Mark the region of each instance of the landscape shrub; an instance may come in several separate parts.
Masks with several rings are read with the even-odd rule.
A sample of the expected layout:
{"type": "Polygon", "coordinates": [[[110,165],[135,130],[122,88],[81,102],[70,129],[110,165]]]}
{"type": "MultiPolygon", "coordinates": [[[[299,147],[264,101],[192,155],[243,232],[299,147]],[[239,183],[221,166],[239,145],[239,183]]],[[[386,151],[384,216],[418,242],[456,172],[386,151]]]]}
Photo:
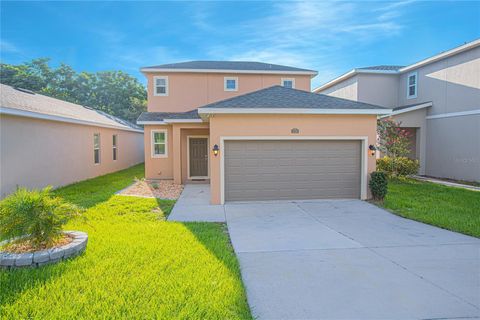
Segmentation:
{"type": "Polygon", "coordinates": [[[387,174],[384,172],[380,171],[376,171],[371,173],[371,178],[369,182],[370,189],[374,200],[380,201],[384,201],[383,200],[386,195],[388,191],[388,185],[387,174]]]}
{"type": "Polygon", "coordinates": [[[61,235],[63,225],[80,212],[78,207],[65,201],[61,198],[52,195],[50,186],[40,190],[28,190],[24,188],[20,188],[0,202],[0,240],[9,240],[21,237],[23,240],[28,241],[35,247],[49,245],[61,235]]]}
{"type": "Polygon", "coordinates": [[[411,159],[406,157],[401,157],[393,158],[387,156],[377,159],[377,170],[385,172],[389,175],[394,176],[402,176],[413,175],[418,173],[419,165],[419,161],[415,159],[411,159]]]}

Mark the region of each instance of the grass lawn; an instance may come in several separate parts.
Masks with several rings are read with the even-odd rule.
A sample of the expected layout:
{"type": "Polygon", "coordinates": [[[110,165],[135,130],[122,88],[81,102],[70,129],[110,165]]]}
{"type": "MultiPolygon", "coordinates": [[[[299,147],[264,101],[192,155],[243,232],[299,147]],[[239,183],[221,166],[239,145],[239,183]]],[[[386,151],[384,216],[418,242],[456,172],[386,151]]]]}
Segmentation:
{"type": "Polygon", "coordinates": [[[480,192],[445,186],[427,182],[422,182],[411,179],[391,179],[388,186],[389,190],[385,200],[383,206],[393,212],[401,216],[454,231],[477,237],[480,237],[480,192]]]}
{"type": "Polygon", "coordinates": [[[135,177],[141,178],[143,174],[143,164],[122,171],[58,189],[57,194],[85,208],[84,217],[69,223],[65,228],[88,232],[89,238],[86,252],[77,258],[36,269],[26,269],[10,271],[0,271],[0,319],[115,319],[119,318],[134,319],[251,319],[237,261],[230,244],[224,224],[204,223],[180,223],[166,222],[165,217],[171,211],[174,201],[113,195],[116,191],[129,185],[135,177]]]}

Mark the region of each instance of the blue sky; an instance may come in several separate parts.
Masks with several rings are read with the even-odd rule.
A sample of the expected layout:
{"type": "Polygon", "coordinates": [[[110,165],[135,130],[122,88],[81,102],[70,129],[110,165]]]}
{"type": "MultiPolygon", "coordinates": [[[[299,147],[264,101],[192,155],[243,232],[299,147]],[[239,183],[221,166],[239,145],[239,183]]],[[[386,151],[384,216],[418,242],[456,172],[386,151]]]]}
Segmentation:
{"type": "Polygon", "coordinates": [[[283,64],[319,70],[319,74],[313,81],[314,87],[331,79],[355,67],[383,64],[406,65],[480,37],[480,2],[442,1],[405,1],[395,2],[345,2],[279,2],[254,1],[250,2],[59,2],[1,2],[1,62],[20,63],[38,57],[51,57],[53,66],[63,61],[79,71],[123,70],[145,81],[137,69],[144,66],[189,60],[250,60],[283,64]]]}

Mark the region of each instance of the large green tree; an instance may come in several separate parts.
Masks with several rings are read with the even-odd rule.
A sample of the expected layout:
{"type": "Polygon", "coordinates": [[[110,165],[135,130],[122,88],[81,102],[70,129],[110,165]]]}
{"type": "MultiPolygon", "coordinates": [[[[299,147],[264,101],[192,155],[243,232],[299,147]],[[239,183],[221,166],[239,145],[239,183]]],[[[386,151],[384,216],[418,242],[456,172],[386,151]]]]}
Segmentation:
{"type": "Polygon", "coordinates": [[[140,113],[146,110],[146,91],[143,85],[135,78],[121,71],[106,71],[93,73],[85,72],[78,73],[71,67],[65,64],[61,64],[55,68],[50,67],[48,58],[42,58],[18,65],[0,63],[0,83],[6,84],[15,87],[27,89],[42,94],[93,108],[132,122],[135,122],[140,113]]]}

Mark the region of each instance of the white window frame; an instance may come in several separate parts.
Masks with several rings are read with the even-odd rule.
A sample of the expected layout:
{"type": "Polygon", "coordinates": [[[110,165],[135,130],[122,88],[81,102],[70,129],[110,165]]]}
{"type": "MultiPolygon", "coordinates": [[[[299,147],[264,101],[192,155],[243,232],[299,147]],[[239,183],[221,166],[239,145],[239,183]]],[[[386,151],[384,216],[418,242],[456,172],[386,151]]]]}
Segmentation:
{"type": "Polygon", "coordinates": [[[168,156],[168,130],[162,129],[158,129],[156,130],[152,130],[151,133],[151,157],[154,158],[167,158],[168,156]],[[155,145],[154,134],[157,133],[164,133],[165,137],[165,143],[164,141],[165,147],[165,153],[163,154],[155,154],[155,145]]]}
{"type": "Polygon", "coordinates": [[[93,143],[94,157],[94,165],[100,165],[101,161],[101,137],[100,133],[94,133],[93,143]],[[95,151],[97,151],[98,149],[98,162],[99,163],[95,162],[95,151]],[[95,138],[98,134],[98,148],[95,147],[95,138]]]}
{"type": "Polygon", "coordinates": [[[410,99],[417,98],[418,90],[418,72],[414,71],[416,72],[412,72],[407,75],[406,83],[407,99],[410,99]],[[413,85],[410,85],[410,81],[408,80],[413,76],[415,76],[415,84],[413,85]],[[413,86],[415,87],[415,93],[414,95],[410,95],[410,88],[413,86]]]}
{"type": "Polygon", "coordinates": [[[113,161],[117,161],[118,159],[118,134],[113,134],[112,137],[112,157],[113,161]],[[115,140],[115,144],[113,143],[115,140]]]}
{"type": "Polygon", "coordinates": [[[238,91],[239,84],[238,81],[238,77],[224,77],[224,91],[238,91]],[[227,80],[234,80],[235,82],[235,89],[231,89],[227,88],[227,80]]]}
{"type": "Polygon", "coordinates": [[[281,86],[285,87],[284,84],[285,81],[291,81],[292,83],[292,88],[295,89],[295,79],[293,78],[281,78],[281,86]]]}
{"type": "Polygon", "coordinates": [[[154,76],[153,79],[153,95],[156,96],[168,96],[169,94],[169,81],[168,76],[154,76]],[[164,79],[165,81],[165,92],[164,94],[160,93],[157,93],[157,79],[164,79]]]}

